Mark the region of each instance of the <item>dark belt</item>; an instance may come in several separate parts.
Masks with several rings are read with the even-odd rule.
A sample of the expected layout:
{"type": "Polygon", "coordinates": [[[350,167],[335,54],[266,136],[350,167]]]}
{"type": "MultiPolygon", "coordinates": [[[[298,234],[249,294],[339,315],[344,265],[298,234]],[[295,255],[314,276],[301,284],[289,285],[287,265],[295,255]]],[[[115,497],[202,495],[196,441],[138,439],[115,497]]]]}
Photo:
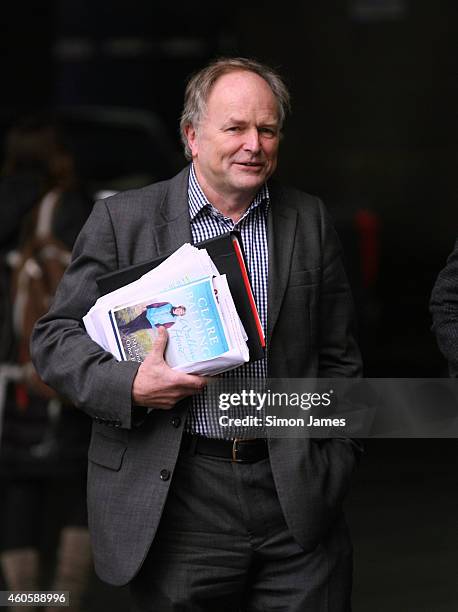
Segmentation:
{"type": "Polygon", "coordinates": [[[228,440],[209,438],[202,436],[184,433],[182,443],[182,449],[197,454],[217,457],[236,462],[256,462],[269,457],[268,450],[267,440],[263,438],[255,439],[242,439],[236,438],[232,440],[228,440]]]}

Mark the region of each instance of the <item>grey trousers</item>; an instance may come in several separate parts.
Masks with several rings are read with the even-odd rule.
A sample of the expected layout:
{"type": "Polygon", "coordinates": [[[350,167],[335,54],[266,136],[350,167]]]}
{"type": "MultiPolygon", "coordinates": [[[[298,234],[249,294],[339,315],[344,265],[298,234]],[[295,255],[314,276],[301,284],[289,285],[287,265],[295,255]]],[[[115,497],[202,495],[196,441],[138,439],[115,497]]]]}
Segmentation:
{"type": "Polygon", "coordinates": [[[229,611],[260,612],[351,612],[352,548],[343,514],[315,550],[304,551],[292,537],[285,522],[273,481],[269,460],[265,459],[255,463],[234,463],[222,459],[192,454],[188,451],[181,451],[158,532],[140,571],[131,583],[132,611],[137,612],[221,612],[229,611]]]}

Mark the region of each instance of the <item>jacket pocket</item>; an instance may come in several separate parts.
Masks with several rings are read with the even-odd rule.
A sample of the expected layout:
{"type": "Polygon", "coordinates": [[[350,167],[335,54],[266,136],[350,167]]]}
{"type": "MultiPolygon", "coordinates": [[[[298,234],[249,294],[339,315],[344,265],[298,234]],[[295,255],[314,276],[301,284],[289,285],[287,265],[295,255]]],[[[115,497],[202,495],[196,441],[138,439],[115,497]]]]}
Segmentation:
{"type": "Polygon", "coordinates": [[[312,286],[318,284],[320,280],[321,276],[321,268],[314,268],[316,269],[302,270],[291,270],[288,283],[288,287],[297,286],[312,286]]]}
{"type": "Polygon", "coordinates": [[[92,437],[88,452],[88,459],[92,462],[115,471],[119,471],[121,467],[124,455],[127,448],[126,443],[119,440],[106,437],[96,432],[92,437]]]}

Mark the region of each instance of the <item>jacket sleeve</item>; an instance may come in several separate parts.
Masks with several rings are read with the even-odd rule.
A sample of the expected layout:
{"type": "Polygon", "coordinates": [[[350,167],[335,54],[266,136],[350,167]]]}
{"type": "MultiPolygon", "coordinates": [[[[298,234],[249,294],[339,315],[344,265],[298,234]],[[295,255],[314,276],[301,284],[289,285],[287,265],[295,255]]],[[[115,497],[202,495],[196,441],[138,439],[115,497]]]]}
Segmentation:
{"type": "Polygon", "coordinates": [[[445,267],[439,274],[432,292],[430,307],[433,319],[433,328],[439,347],[449,364],[450,374],[456,378],[458,375],[458,239],[455,244],[454,250],[448,259],[445,267]]]}
{"type": "Polygon", "coordinates": [[[118,268],[118,261],[116,239],[106,202],[101,201],[96,203],[75,244],[71,263],[63,277],[48,313],[37,322],[32,337],[31,346],[32,358],[39,374],[45,382],[86,412],[97,421],[118,427],[128,428],[132,427],[132,412],[131,389],[139,364],[132,362],[119,362],[90,338],[84,328],[82,318],[100,296],[96,281],[99,276],[118,268]]]}

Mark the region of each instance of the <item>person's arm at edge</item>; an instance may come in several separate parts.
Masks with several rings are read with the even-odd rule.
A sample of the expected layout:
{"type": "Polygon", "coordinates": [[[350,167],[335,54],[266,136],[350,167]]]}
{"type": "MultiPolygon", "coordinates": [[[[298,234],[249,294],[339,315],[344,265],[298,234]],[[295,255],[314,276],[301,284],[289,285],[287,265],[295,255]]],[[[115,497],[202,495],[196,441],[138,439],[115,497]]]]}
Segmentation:
{"type": "Polygon", "coordinates": [[[439,274],[432,292],[430,304],[430,309],[433,319],[433,324],[432,329],[435,334],[439,348],[449,364],[449,368],[451,376],[458,377],[458,241],[457,239],[453,251],[448,258],[445,266],[439,274]]]}

